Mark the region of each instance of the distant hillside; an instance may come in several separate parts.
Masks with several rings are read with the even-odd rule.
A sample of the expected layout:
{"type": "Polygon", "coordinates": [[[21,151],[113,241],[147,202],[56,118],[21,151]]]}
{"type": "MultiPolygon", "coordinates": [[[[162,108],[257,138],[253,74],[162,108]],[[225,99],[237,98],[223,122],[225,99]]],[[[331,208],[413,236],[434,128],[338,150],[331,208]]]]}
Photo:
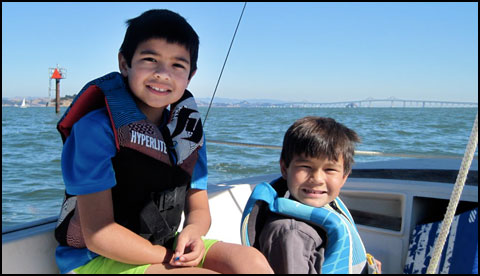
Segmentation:
{"type": "MultiPolygon", "coordinates": [[[[219,98],[215,98],[211,107],[258,107],[281,108],[360,108],[381,107],[396,108],[401,107],[416,108],[431,107],[444,108],[453,107],[478,108],[478,103],[474,102],[455,102],[445,101],[423,100],[408,100],[396,99],[391,97],[386,99],[378,99],[368,98],[364,100],[357,100],[337,102],[314,103],[306,101],[291,102],[268,99],[241,99],[219,98]]],[[[55,106],[55,101],[46,97],[42,98],[38,97],[26,97],[26,104],[30,106],[55,106]]],[[[2,106],[20,106],[24,97],[18,97],[10,98],[4,97],[2,100],[2,106]]],[[[60,106],[69,106],[76,95],[66,95],[60,99],[60,106]]],[[[208,107],[210,103],[211,98],[196,98],[197,105],[201,107],[208,107]]]]}
{"type": "MultiPolygon", "coordinates": [[[[263,107],[286,103],[288,102],[276,100],[270,99],[241,99],[219,98],[214,98],[212,105],[214,107],[263,107]]],[[[197,106],[208,106],[211,100],[210,98],[196,98],[197,106]]]]}
{"type": "MultiPolygon", "coordinates": [[[[48,107],[55,106],[55,99],[51,99],[47,97],[25,97],[27,105],[33,107],[48,107]]],[[[2,106],[20,106],[23,100],[23,97],[14,97],[10,98],[6,97],[2,97],[2,106]]],[[[65,96],[60,98],[60,106],[68,107],[74,99],[75,95],[67,95],[65,96]]]]}
{"type": "MultiPolygon", "coordinates": [[[[287,102],[282,101],[266,99],[249,99],[245,100],[239,99],[219,98],[215,98],[212,104],[213,107],[263,107],[272,106],[272,105],[285,103],[287,102]]],[[[50,99],[47,97],[26,97],[26,104],[30,106],[40,107],[51,106],[55,106],[55,99],[50,99]]],[[[2,100],[2,106],[20,106],[23,99],[23,97],[15,97],[11,98],[3,97],[2,100]]],[[[76,95],[67,95],[60,98],[60,106],[69,106],[76,95]]],[[[196,98],[197,106],[208,106],[211,99],[207,98],[196,98]]]]}

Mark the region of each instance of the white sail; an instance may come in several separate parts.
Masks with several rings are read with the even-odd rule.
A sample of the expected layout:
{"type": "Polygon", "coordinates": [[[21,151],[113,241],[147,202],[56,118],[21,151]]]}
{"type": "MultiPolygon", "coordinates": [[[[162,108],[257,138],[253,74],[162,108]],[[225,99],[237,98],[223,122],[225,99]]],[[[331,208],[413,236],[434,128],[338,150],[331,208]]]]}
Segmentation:
{"type": "Polygon", "coordinates": [[[26,108],[27,107],[25,98],[24,97],[22,103],[20,107],[22,108],[26,108]]]}

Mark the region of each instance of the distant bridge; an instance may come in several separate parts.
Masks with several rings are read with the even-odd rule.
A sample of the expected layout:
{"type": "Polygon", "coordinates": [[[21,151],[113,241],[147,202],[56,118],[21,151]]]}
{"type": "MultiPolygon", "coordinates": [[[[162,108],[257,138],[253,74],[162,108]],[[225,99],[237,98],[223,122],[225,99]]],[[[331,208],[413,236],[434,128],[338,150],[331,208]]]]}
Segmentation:
{"type": "Polygon", "coordinates": [[[282,107],[348,107],[346,108],[369,107],[418,107],[422,108],[429,107],[478,107],[478,102],[464,102],[442,101],[420,100],[410,100],[400,99],[393,97],[384,99],[380,99],[368,98],[363,100],[349,101],[336,102],[322,103],[316,103],[300,102],[279,104],[275,104],[275,106],[282,107]]]}

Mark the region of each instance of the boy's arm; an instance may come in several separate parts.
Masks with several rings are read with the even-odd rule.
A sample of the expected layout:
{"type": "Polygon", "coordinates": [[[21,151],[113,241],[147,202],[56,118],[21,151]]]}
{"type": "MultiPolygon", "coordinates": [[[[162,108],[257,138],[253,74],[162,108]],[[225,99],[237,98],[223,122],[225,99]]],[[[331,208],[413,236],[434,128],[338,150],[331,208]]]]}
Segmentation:
{"type": "Polygon", "coordinates": [[[83,235],[88,249],[107,258],[130,264],[150,264],[166,262],[170,261],[173,253],[162,246],[157,245],[153,245],[147,240],[126,228],[114,222],[113,207],[111,189],[90,194],[77,196],[77,209],[78,207],[83,235]]]}
{"type": "Polygon", "coordinates": [[[210,227],[211,223],[211,218],[208,201],[208,197],[207,190],[193,189],[189,189],[186,199],[185,218],[184,229],[188,227],[195,227],[201,236],[205,235],[208,231],[210,227]]]}
{"type": "Polygon", "coordinates": [[[211,219],[208,201],[208,195],[206,190],[194,189],[190,189],[186,197],[185,220],[183,229],[178,238],[177,245],[175,249],[175,257],[179,257],[179,262],[171,262],[172,265],[195,266],[200,262],[203,257],[204,251],[205,249],[201,237],[207,233],[210,227],[211,219]]]}
{"type": "Polygon", "coordinates": [[[282,219],[269,224],[266,224],[259,237],[260,246],[260,250],[265,256],[275,272],[282,274],[314,274],[321,273],[320,269],[323,262],[323,257],[324,249],[319,248],[322,242],[320,237],[308,234],[308,229],[299,228],[298,222],[288,219],[282,219]]]}

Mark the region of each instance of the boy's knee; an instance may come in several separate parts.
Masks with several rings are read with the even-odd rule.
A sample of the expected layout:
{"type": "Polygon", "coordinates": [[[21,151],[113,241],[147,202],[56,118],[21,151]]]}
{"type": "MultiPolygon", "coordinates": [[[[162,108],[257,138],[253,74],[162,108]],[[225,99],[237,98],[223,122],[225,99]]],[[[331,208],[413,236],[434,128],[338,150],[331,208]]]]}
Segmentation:
{"type": "Polygon", "coordinates": [[[210,248],[204,263],[204,267],[223,273],[236,274],[259,274],[274,273],[267,260],[262,253],[253,247],[230,243],[218,242],[210,248]]]}
{"type": "Polygon", "coordinates": [[[249,266],[254,267],[267,269],[271,270],[271,274],[273,271],[270,266],[267,259],[266,258],[260,251],[253,247],[245,247],[245,250],[248,251],[249,261],[249,266]]]}

